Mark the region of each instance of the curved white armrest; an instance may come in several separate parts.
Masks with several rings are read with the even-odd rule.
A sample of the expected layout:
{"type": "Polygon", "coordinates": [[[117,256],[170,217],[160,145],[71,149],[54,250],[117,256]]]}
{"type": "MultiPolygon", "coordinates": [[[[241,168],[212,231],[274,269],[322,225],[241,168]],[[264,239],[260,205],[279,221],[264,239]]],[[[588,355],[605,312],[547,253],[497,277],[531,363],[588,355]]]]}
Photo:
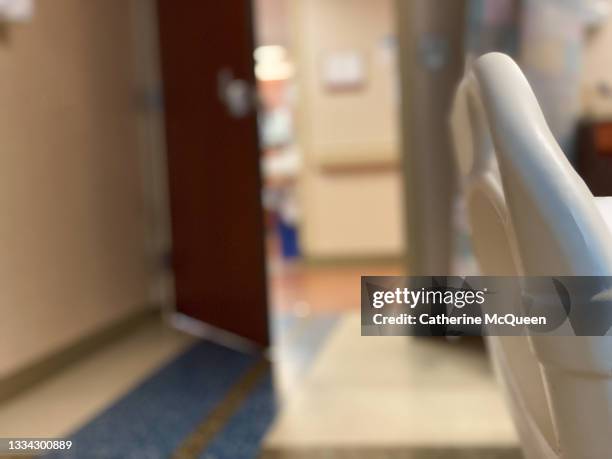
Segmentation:
{"type": "Polygon", "coordinates": [[[593,199],[595,199],[595,203],[598,210],[603,219],[610,230],[611,234],[611,238],[610,242],[612,245],[612,197],[597,197],[593,199]]]}
{"type": "MultiPolygon", "coordinates": [[[[612,276],[612,198],[594,199],[588,188],[567,160],[549,129],[536,99],[519,67],[506,55],[491,53],[478,59],[460,87],[456,105],[459,114],[453,124],[455,134],[464,136],[464,142],[457,142],[461,169],[467,180],[480,176],[491,169],[489,160],[497,160],[511,227],[515,236],[522,268],[526,276],[601,276],[602,290],[609,287],[609,280],[605,276],[612,276]],[[469,126],[461,125],[461,118],[470,120],[469,126]]],[[[612,337],[529,336],[531,347],[543,372],[547,396],[562,459],[598,459],[612,456],[612,337]]],[[[507,370],[519,375],[523,368],[517,364],[507,370]]]]}

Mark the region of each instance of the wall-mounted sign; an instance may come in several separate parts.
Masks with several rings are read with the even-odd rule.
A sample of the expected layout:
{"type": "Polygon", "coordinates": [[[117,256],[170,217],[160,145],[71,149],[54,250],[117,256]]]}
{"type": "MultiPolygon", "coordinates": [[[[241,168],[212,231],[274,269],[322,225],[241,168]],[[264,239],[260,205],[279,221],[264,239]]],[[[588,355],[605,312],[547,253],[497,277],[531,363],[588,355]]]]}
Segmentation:
{"type": "Polygon", "coordinates": [[[34,0],[0,0],[0,21],[19,22],[26,22],[32,19],[34,11],[34,0]]]}
{"type": "Polygon", "coordinates": [[[365,60],[361,52],[355,51],[339,51],[327,54],[324,58],[322,72],[322,82],[326,89],[336,91],[357,90],[364,86],[366,79],[366,71],[365,60]]]}

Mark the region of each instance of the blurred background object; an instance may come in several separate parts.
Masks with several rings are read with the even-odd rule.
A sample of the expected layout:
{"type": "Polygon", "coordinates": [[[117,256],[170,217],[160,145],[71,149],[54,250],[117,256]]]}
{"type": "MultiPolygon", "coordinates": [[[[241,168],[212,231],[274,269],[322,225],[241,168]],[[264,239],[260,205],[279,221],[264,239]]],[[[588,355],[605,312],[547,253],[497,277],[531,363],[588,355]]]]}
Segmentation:
{"type": "Polygon", "coordinates": [[[34,13],[34,0],[2,0],[0,3],[0,16],[4,21],[19,22],[29,21],[34,13]]]}

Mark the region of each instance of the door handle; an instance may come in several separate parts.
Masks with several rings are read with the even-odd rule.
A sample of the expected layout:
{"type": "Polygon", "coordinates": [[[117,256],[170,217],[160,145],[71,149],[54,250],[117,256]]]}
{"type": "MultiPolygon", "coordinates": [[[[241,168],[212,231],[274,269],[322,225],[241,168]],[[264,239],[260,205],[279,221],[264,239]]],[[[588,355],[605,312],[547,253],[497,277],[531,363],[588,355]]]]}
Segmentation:
{"type": "Polygon", "coordinates": [[[233,71],[228,68],[223,68],[218,73],[217,78],[219,99],[226,108],[229,115],[236,119],[240,119],[244,118],[257,109],[257,94],[255,89],[248,81],[234,77],[233,71]]]}

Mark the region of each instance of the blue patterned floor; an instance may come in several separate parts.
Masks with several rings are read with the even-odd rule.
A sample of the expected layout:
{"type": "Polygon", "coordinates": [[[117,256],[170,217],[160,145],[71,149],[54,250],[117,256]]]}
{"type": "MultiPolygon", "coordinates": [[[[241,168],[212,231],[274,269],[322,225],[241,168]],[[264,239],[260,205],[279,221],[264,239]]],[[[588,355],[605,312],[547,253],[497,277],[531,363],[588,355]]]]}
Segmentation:
{"type": "Polygon", "coordinates": [[[274,418],[277,405],[272,379],[269,374],[256,388],[251,395],[225,426],[219,434],[200,455],[198,459],[255,459],[259,454],[261,440],[274,418]]]}
{"type": "MultiPolygon", "coordinates": [[[[66,452],[50,454],[47,458],[161,459],[170,457],[194,431],[196,427],[206,422],[210,414],[224,399],[235,385],[261,360],[261,356],[245,354],[207,341],[201,341],[155,373],[71,436],[73,448],[66,452]]],[[[193,454],[193,459],[255,459],[259,454],[260,444],[276,413],[277,405],[272,375],[269,368],[256,382],[236,411],[231,413],[212,440],[200,451],[193,454]]],[[[308,361],[305,365],[309,364],[338,319],[328,316],[309,321],[303,335],[311,337],[308,345],[298,342],[297,347],[308,347],[308,361]]],[[[282,318],[288,324],[295,324],[282,318]]]]}
{"type": "Polygon", "coordinates": [[[256,357],[238,352],[203,340],[146,380],[72,436],[73,447],[69,452],[49,455],[48,458],[95,458],[114,459],[167,458],[220,401],[231,387],[256,361],[256,357]]]}

